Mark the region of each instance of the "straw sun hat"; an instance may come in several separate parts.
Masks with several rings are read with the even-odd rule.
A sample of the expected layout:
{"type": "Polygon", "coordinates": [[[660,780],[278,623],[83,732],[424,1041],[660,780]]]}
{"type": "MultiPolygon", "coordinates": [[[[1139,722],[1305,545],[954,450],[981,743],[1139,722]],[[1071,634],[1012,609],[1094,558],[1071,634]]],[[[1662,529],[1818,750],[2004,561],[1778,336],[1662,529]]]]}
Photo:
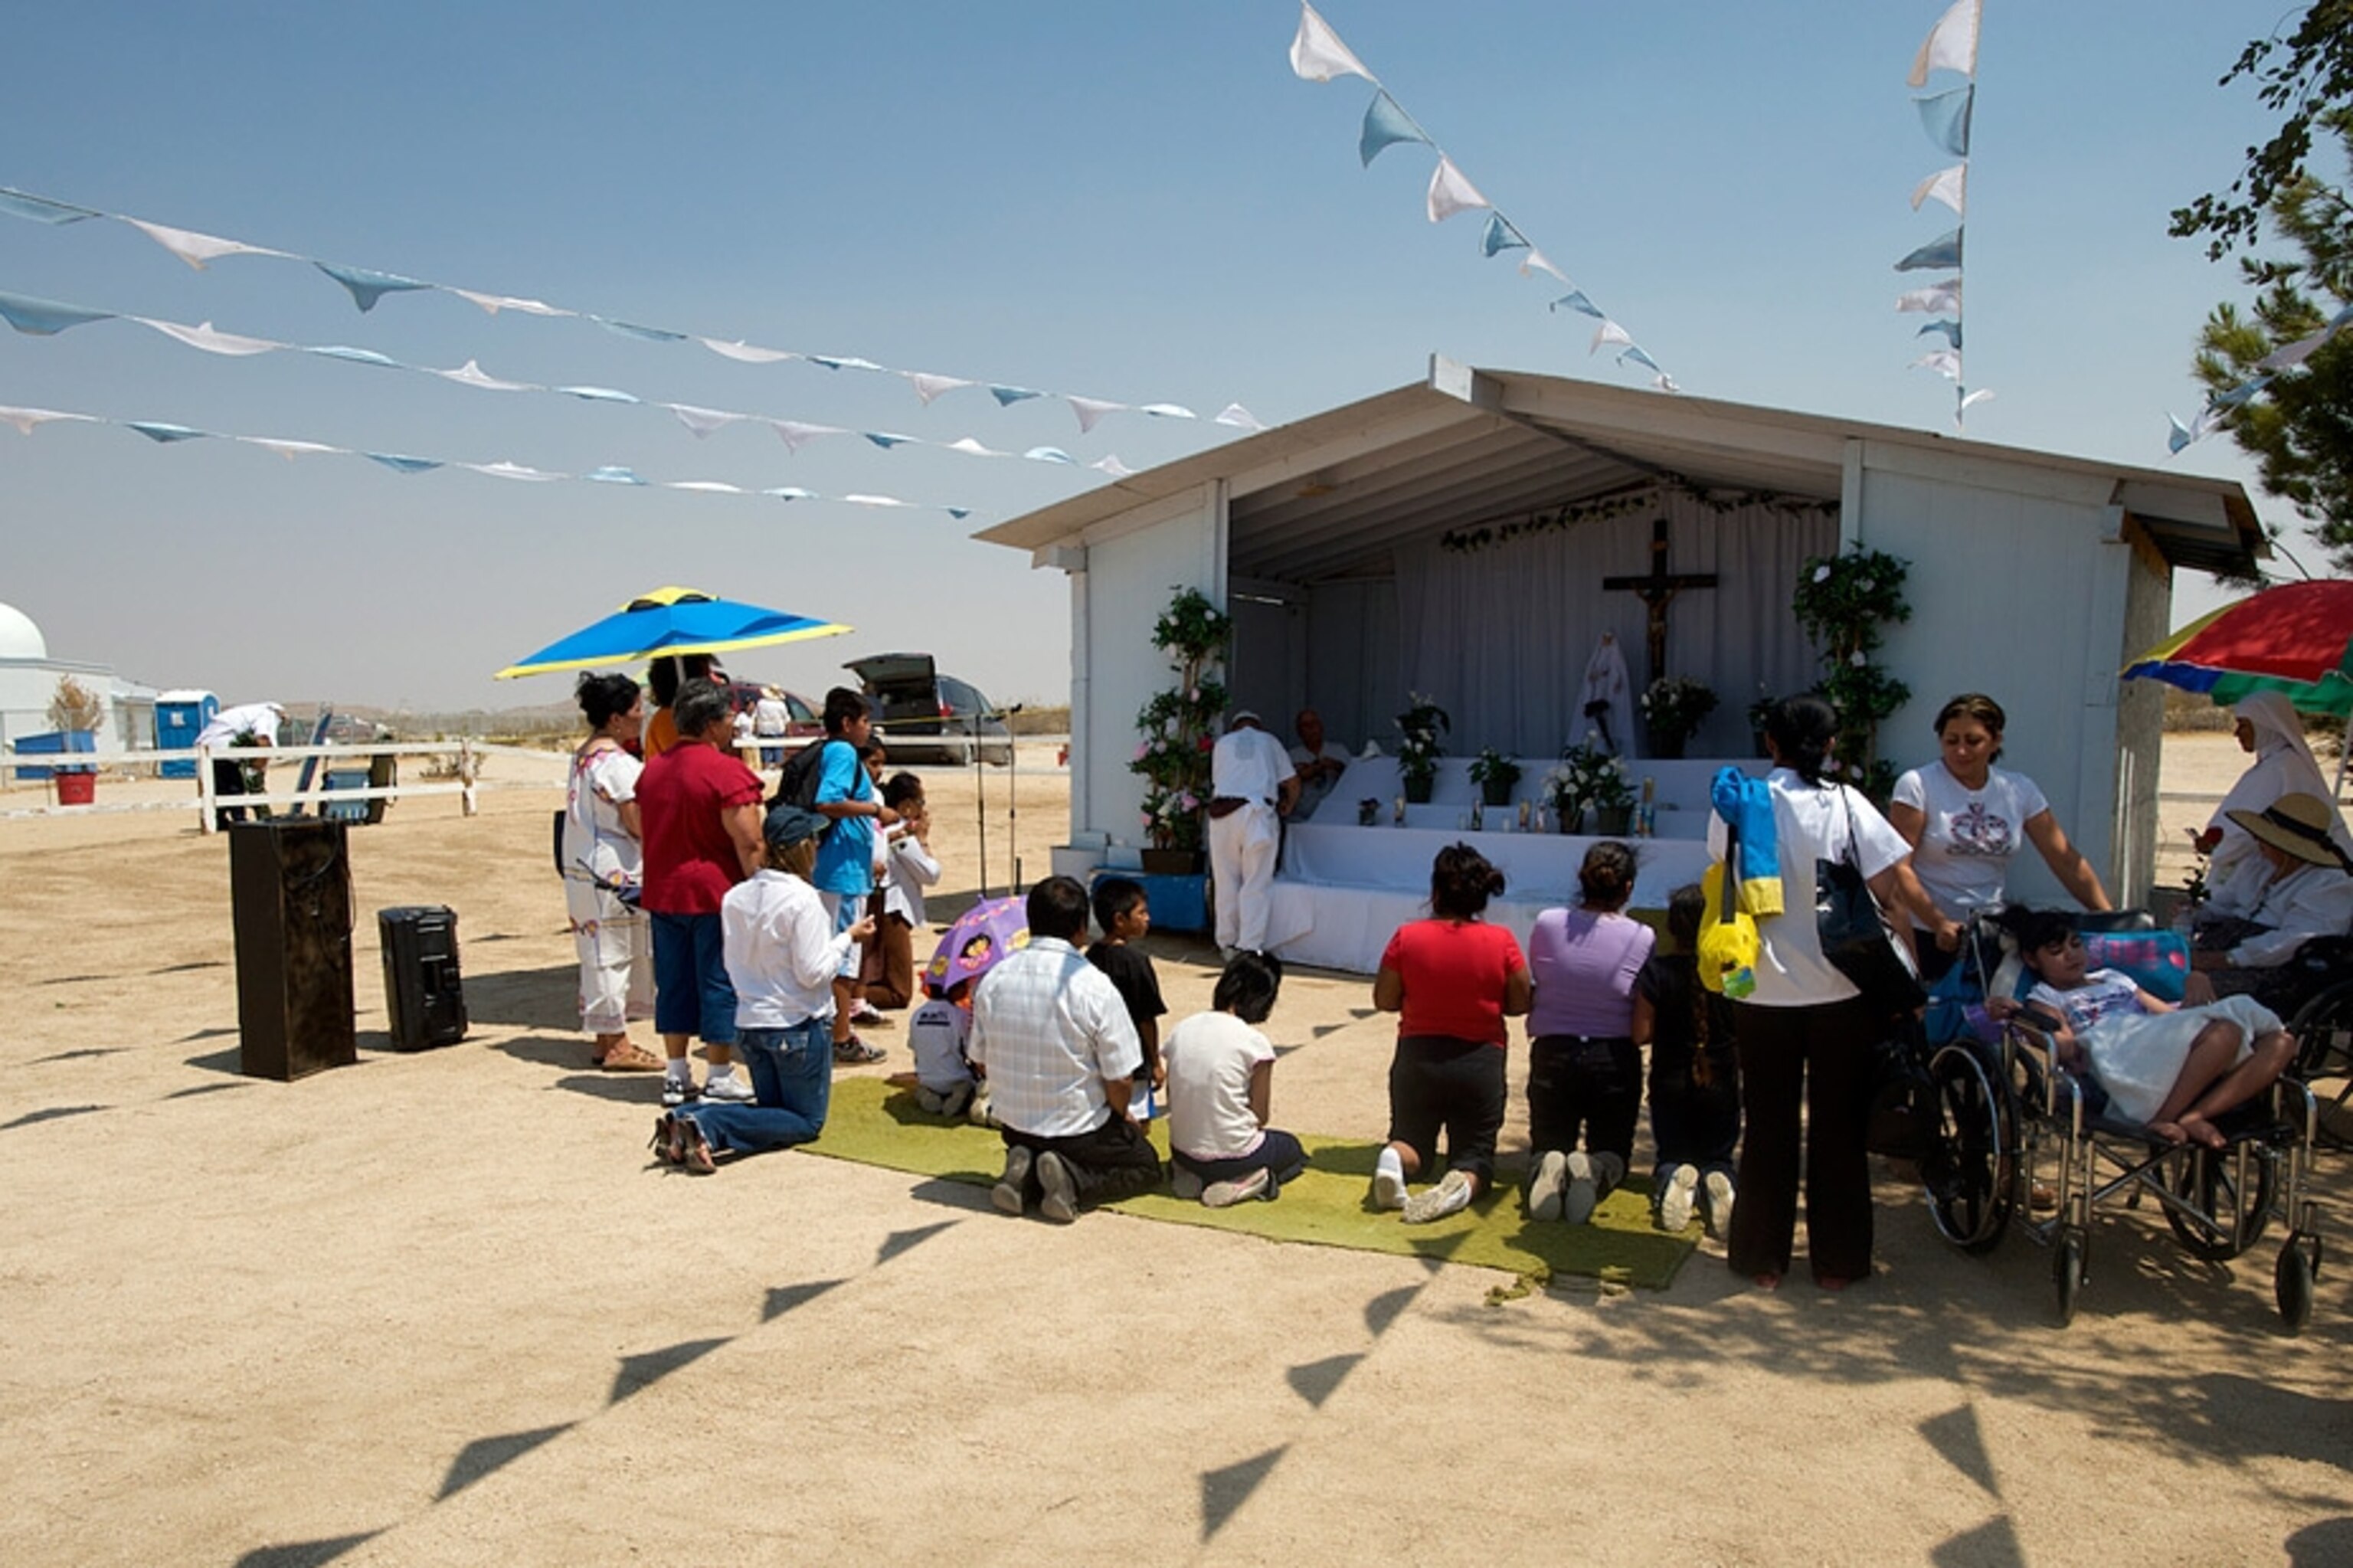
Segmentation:
{"type": "Polygon", "coordinates": [[[2313,864],[2353,870],[2331,838],[2334,812],[2327,802],[2307,792],[2286,793],[2262,813],[2236,809],[2227,813],[2230,820],[2258,841],[2313,864]]]}

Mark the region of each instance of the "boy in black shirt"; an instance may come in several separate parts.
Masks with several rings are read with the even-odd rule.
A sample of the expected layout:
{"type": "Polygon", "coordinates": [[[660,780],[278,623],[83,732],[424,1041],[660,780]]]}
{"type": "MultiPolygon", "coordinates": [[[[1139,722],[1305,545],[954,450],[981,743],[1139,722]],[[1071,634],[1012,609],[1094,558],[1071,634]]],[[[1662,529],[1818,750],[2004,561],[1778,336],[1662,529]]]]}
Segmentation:
{"type": "Polygon", "coordinates": [[[1157,1019],[1166,1012],[1151,959],[1135,944],[1148,932],[1150,922],[1147,896],[1140,885],[1124,877],[1106,877],[1095,883],[1092,910],[1104,937],[1087,950],[1087,959],[1110,980],[1124,1002],[1142,1045],[1144,1064],[1134,1075],[1138,1088],[1132,1104],[1139,1120],[1147,1120],[1157,1111],[1151,1094],[1165,1083],[1166,1070],[1160,1058],[1157,1019]]]}

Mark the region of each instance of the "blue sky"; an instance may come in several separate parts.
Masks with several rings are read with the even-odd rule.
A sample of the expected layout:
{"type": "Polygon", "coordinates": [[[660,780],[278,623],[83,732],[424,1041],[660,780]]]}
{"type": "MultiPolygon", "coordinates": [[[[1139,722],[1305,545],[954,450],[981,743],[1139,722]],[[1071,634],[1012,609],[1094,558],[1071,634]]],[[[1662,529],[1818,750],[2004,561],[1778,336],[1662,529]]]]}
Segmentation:
{"type": "MultiPolygon", "coordinates": [[[[1417,379],[1428,356],[1624,382],[1540,284],[1478,254],[1479,217],[1426,222],[1427,152],[1399,146],[1363,171],[1355,146],[1368,86],[1297,80],[1284,57],[1299,15],[1289,0],[999,0],[992,5],[123,5],[88,0],[17,16],[0,121],[0,185],[215,235],[728,339],[1208,413],[1237,400],[1272,424],[1417,379]]],[[[224,694],[444,707],[560,699],[559,678],[494,683],[491,672],[649,586],[681,581],[856,624],[854,636],[734,660],[737,673],[820,691],[849,656],[913,646],[1007,701],[1059,699],[1068,682],[1066,587],[968,533],[1103,480],[1084,470],[832,440],[798,451],[748,426],[698,440],[659,411],[481,392],[304,356],[218,359],[109,321],[41,339],[0,331],[0,402],[571,472],[619,463],[650,477],[885,493],[981,509],[961,524],[942,514],[425,473],[72,425],[0,433],[0,596],[40,622],[54,654],[224,694]]],[[[1833,4],[1331,0],[1322,13],[1491,198],[1695,395],[1947,429],[1947,384],[1905,365],[1921,352],[1891,263],[1945,226],[1906,198],[1946,159],[1919,132],[1903,78],[1942,0],[1833,4]]],[[[2164,412],[2195,409],[2188,357],[2205,310],[2238,291],[2234,270],[2164,235],[2168,210],[2225,181],[2265,122],[2250,92],[2215,80],[2279,5],[1987,0],[1971,173],[1968,330],[1975,439],[2163,467],[2164,412]]],[[[1002,409],[976,388],[923,406],[902,381],[797,364],[760,366],[427,294],[392,297],[364,317],[325,277],[285,261],[232,257],[198,274],[123,224],[47,227],[0,217],[0,290],[297,343],[357,344],[412,362],[807,420],[1151,465],[1232,432],[1118,414],[1082,437],[1068,407],[1041,400],[1002,409]]],[[[2174,461],[2187,471],[2248,476],[2220,438],[2174,461]]],[[[2217,601],[2185,579],[2182,611],[2217,601]]]]}

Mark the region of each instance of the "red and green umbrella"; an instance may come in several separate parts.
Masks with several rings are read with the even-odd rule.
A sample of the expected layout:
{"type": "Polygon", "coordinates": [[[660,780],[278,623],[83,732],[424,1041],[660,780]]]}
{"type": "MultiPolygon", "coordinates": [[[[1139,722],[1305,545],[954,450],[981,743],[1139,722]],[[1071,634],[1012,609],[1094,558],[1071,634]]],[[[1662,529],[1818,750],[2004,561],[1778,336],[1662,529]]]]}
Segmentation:
{"type": "Polygon", "coordinates": [[[2258,691],[2278,691],[2300,710],[2345,717],[2353,713],[2353,580],[2331,579],[2292,583],[2268,588],[2193,621],[2143,654],[2123,671],[2125,678],[2156,679],[2208,696],[2225,706],[2258,691]]]}

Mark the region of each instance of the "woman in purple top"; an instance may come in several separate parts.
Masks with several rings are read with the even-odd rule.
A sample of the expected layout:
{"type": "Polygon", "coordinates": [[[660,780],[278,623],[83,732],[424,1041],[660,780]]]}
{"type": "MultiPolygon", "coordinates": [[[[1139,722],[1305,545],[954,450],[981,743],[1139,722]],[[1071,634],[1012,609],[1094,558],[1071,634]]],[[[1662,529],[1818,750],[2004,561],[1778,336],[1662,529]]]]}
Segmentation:
{"type": "Polygon", "coordinates": [[[1527,1095],[1533,1166],[1526,1199],[1531,1219],[1587,1224],[1599,1202],[1626,1175],[1641,1103],[1641,1055],[1630,1035],[1635,980],[1654,947],[1651,928],[1621,914],[1635,882],[1635,855],[1625,843],[1604,840],[1589,849],[1579,872],[1581,902],[1575,909],[1553,908],[1541,913],[1529,938],[1528,960],[1535,995],[1528,1025],[1532,1040],[1527,1095]]]}

